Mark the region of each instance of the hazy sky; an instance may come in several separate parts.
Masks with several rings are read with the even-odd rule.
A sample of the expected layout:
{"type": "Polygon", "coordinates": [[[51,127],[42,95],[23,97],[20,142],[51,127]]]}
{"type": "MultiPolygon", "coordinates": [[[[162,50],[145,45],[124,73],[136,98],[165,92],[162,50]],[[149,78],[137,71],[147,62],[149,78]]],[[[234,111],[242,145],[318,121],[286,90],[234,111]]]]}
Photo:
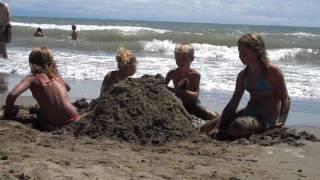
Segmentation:
{"type": "Polygon", "coordinates": [[[201,22],[233,24],[253,24],[276,25],[305,26],[313,26],[320,27],[320,0],[4,0],[2,1],[8,3],[13,15],[20,16],[63,17],[94,18],[120,19],[135,20],[168,21],[201,22]]]}

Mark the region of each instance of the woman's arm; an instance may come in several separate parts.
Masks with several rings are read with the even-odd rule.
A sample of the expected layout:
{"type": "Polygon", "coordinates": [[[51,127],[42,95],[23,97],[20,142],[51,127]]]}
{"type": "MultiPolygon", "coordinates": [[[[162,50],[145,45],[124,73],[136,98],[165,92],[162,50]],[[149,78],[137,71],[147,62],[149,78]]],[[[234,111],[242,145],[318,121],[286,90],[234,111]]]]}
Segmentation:
{"type": "Polygon", "coordinates": [[[281,103],[280,115],[276,126],[280,126],[280,127],[284,125],[287,119],[290,107],[291,101],[290,97],[289,97],[285,81],[284,76],[281,70],[277,67],[274,68],[275,72],[273,73],[275,77],[274,79],[276,82],[276,86],[275,86],[280,97],[281,103]]]}
{"type": "Polygon", "coordinates": [[[235,90],[232,97],[224,109],[221,116],[221,121],[220,128],[222,129],[226,129],[235,117],[236,115],[236,111],[242,97],[245,89],[244,85],[244,81],[245,75],[244,71],[241,71],[238,75],[236,82],[236,85],[235,90]]]}

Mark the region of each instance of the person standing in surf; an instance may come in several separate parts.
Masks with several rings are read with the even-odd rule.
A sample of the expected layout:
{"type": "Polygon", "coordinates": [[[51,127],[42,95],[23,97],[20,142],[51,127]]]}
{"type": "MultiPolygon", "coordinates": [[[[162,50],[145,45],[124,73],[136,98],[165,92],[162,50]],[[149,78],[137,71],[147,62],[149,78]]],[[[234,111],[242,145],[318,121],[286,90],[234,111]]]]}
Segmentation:
{"type": "Polygon", "coordinates": [[[11,42],[11,30],[10,17],[10,13],[8,5],[4,3],[0,2],[0,56],[6,59],[8,58],[6,47],[8,45],[6,44],[11,42]]]}
{"type": "Polygon", "coordinates": [[[78,34],[76,30],[76,26],[74,23],[72,26],[72,31],[71,36],[72,40],[77,40],[78,38],[78,34]]]}

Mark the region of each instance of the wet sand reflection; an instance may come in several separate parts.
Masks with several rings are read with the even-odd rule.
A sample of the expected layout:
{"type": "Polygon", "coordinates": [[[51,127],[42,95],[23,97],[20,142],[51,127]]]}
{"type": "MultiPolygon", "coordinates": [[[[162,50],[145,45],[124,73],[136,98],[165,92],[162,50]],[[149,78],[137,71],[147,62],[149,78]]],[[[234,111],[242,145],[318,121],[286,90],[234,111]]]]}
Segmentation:
{"type": "Polygon", "coordinates": [[[8,90],[8,74],[2,73],[0,73],[0,93],[6,93],[8,90]]]}

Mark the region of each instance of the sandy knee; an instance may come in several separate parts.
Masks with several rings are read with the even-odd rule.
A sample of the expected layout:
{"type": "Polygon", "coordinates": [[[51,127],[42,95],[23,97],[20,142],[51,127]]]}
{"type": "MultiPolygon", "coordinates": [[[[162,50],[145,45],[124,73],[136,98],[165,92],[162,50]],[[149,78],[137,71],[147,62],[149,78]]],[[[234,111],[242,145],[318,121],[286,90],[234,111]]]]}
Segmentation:
{"type": "Polygon", "coordinates": [[[235,137],[245,137],[249,136],[255,132],[259,126],[257,120],[251,117],[238,117],[232,122],[227,130],[228,134],[235,137]]]}

